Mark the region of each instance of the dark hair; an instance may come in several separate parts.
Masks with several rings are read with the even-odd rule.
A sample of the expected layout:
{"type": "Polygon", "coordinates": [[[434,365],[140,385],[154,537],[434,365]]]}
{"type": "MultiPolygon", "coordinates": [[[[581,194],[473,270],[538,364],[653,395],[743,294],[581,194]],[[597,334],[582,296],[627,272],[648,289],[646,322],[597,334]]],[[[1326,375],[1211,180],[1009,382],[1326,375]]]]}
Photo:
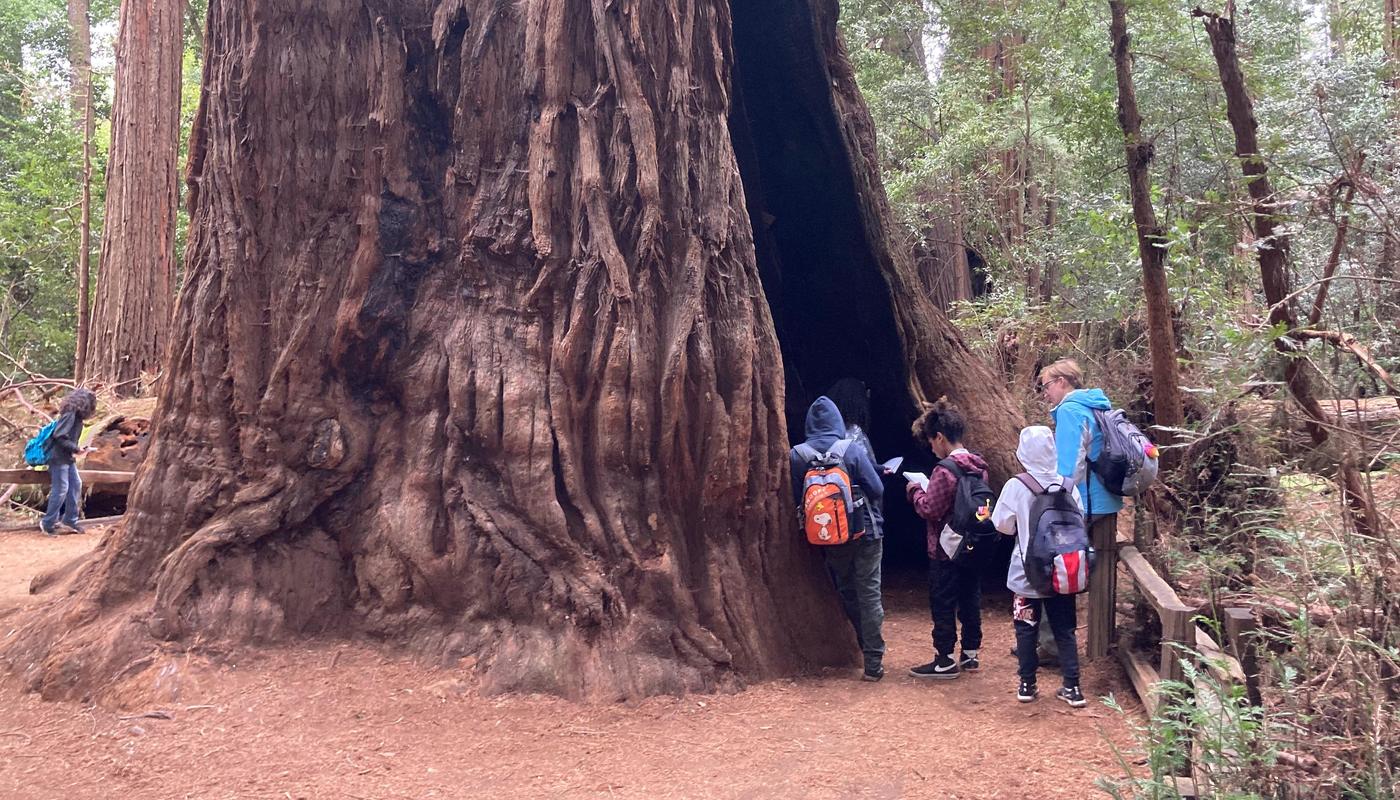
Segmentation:
{"type": "Polygon", "coordinates": [[[858,379],[847,377],[839,380],[824,393],[837,407],[847,427],[857,426],[869,433],[870,405],[866,384],[858,379]]]}
{"type": "Polygon", "coordinates": [[[70,393],[61,401],[59,410],[60,414],[73,413],[79,418],[85,420],[93,415],[96,409],[96,398],[93,392],[87,389],[79,388],[70,393]]]}
{"type": "Polygon", "coordinates": [[[966,426],[965,418],[960,409],[944,396],[934,403],[926,406],[922,414],[916,419],[911,428],[914,437],[922,443],[934,438],[941,432],[949,442],[959,442],[963,437],[966,426]]]}

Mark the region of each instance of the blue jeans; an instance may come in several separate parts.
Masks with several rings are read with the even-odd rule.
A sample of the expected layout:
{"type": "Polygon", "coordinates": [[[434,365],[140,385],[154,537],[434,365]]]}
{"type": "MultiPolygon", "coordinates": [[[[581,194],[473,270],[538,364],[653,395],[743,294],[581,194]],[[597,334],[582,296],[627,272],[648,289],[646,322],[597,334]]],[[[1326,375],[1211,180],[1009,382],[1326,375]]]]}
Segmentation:
{"type": "Polygon", "coordinates": [[[46,514],[41,518],[41,527],[47,530],[52,530],[61,517],[65,524],[76,527],[79,516],[82,484],[76,464],[50,465],[51,486],[46,514]]]}
{"type": "Polygon", "coordinates": [[[843,609],[856,633],[858,643],[863,653],[865,669],[872,672],[881,666],[885,649],[882,633],[882,624],[884,616],[881,589],[882,539],[867,539],[863,537],[847,544],[824,547],[825,562],[840,596],[843,609]]]}

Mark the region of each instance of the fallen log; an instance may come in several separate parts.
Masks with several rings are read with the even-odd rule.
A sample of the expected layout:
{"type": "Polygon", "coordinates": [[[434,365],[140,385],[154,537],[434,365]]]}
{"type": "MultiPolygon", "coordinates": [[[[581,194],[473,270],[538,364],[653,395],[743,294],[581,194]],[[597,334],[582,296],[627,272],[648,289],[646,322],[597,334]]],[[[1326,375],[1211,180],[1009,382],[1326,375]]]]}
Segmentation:
{"type": "MultiPolygon", "coordinates": [[[[134,472],[124,471],[79,469],[79,475],[85,486],[102,486],[106,487],[129,486],[134,476],[134,472]]],[[[2,469],[0,473],[0,484],[45,485],[51,483],[48,470],[18,469],[2,469]]]]}
{"type": "MultiPolygon", "coordinates": [[[[123,515],[116,515],[83,519],[79,523],[83,528],[90,529],[119,522],[123,519],[123,515]]],[[[20,523],[13,523],[8,525],[0,526],[0,533],[9,533],[30,530],[37,530],[38,522],[37,518],[20,523]]]]}

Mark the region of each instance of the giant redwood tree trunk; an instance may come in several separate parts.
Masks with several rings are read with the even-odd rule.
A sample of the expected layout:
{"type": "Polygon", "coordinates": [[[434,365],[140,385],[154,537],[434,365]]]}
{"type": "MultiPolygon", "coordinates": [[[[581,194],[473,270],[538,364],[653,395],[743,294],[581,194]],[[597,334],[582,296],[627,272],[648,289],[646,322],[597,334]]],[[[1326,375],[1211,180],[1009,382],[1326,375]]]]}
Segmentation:
{"type": "Polygon", "coordinates": [[[824,389],[824,353],[863,356],[842,368],[890,390],[883,427],[906,427],[915,397],[945,390],[968,402],[1001,471],[1007,471],[1017,420],[989,418],[1009,401],[919,292],[907,258],[891,253],[870,125],[835,32],[835,3],[762,0],[718,0],[272,0],[256,3],[210,0],[203,96],[191,147],[189,261],[150,450],[134,485],[126,525],[105,540],[67,598],[34,617],[4,655],[47,695],[71,694],[159,668],[150,656],[188,641],[271,639],[322,632],[387,636],[431,657],[472,658],[487,690],[542,690],[591,699],[702,689],[854,659],[854,640],[794,522],[786,468],[784,352],[790,373],[824,389]],[[769,115],[739,100],[786,89],[798,118],[769,115]],[[765,218],[763,265],[756,258],[750,214],[765,218]],[[807,332],[775,324],[774,315],[829,323],[807,332]],[[802,245],[799,232],[823,229],[828,253],[802,245]],[[801,192],[804,166],[820,170],[821,192],[801,192]],[[742,175],[732,142],[743,139],[754,158],[742,175]]]}
{"type": "Polygon", "coordinates": [[[180,112],[183,0],[122,0],[116,52],[115,95],[107,179],[106,207],[96,297],[84,360],[79,366],[79,373],[132,394],[142,373],[157,374],[169,325],[174,282],[180,112]]]}

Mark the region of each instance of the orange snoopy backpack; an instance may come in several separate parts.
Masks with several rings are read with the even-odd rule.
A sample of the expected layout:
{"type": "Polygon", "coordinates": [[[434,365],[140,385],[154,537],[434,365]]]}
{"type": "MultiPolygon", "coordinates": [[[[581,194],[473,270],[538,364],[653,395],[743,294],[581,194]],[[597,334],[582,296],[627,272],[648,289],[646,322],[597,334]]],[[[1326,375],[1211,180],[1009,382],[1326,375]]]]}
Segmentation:
{"type": "Polygon", "coordinates": [[[843,465],[844,455],[852,440],[844,439],[836,442],[827,453],[820,453],[805,443],[796,446],[795,450],[808,466],[803,481],[801,517],[808,542],[814,545],[839,545],[861,536],[865,531],[863,507],[865,499],[853,488],[849,475],[843,465]]]}

